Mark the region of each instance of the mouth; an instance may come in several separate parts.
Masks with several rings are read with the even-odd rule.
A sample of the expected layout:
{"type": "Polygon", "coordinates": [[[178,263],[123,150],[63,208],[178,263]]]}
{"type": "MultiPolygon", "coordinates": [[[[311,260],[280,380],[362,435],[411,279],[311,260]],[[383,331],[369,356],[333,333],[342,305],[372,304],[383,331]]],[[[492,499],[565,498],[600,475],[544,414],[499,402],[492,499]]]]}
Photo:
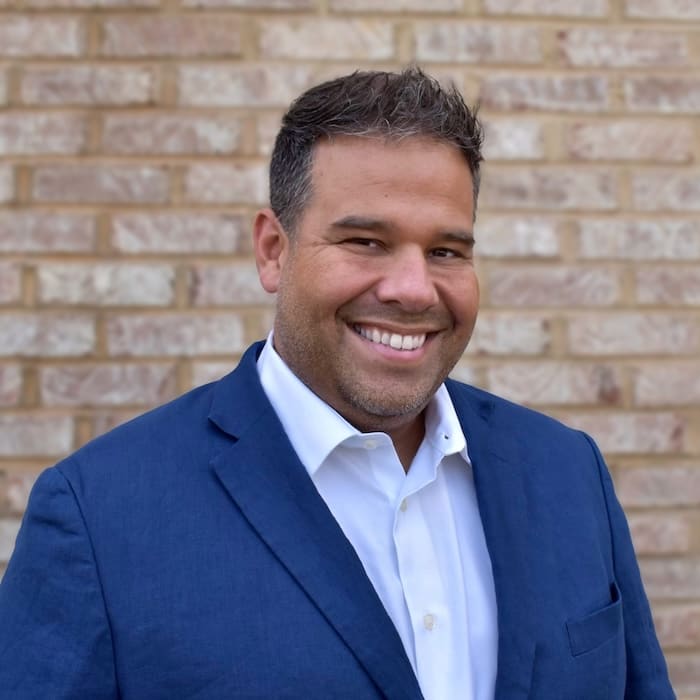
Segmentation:
{"type": "Polygon", "coordinates": [[[370,342],[378,345],[382,345],[400,351],[412,351],[420,349],[425,343],[428,334],[424,333],[414,334],[401,334],[381,329],[375,326],[365,326],[353,323],[352,327],[355,332],[370,342]]]}

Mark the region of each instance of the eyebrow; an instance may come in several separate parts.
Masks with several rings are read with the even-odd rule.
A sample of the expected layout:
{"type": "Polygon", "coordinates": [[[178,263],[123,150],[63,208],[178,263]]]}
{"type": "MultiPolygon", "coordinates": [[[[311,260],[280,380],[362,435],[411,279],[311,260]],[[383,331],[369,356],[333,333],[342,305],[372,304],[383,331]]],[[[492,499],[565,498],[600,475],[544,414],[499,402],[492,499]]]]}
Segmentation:
{"type": "Polygon", "coordinates": [[[368,231],[389,232],[392,227],[386,222],[382,220],[359,215],[349,215],[332,222],[331,228],[348,229],[356,229],[368,231]]]}
{"type": "MultiPolygon", "coordinates": [[[[373,231],[387,234],[391,232],[394,228],[391,224],[383,220],[360,215],[348,215],[337,220],[331,223],[331,229],[355,229],[365,231],[373,231]]],[[[469,230],[458,229],[441,231],[437,234],[439,239],[446,242],[455,242],[471,246],[475,245],[475,239],[473,233],[469,230]]]]}

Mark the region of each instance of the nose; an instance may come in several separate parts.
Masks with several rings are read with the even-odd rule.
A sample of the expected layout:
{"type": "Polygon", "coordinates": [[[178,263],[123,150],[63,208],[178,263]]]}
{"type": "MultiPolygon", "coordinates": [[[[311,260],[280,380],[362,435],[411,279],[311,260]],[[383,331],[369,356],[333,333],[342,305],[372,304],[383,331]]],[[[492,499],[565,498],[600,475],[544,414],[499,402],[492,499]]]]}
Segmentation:
{"type": "Polygon", "coordinates": [[[429,262],[421,249],[400,251],[396,252],[384,259],[386,267],[376,288],[377,299],[385,303],[393,303],[410,312],[422,312],[438,304],[439,298],[437,290],[429,268],[429,262]]]}

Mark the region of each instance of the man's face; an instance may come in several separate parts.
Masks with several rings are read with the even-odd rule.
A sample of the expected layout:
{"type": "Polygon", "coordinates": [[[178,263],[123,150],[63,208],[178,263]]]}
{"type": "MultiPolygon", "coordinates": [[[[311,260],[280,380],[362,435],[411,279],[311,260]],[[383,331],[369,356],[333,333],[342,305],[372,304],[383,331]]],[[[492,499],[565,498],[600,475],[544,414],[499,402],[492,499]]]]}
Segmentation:
{"type": "Polygon", "coordinates": [[[473,262],[472,226],[474,209],[471,172],[457,149],[440,142],[414,137],[390,143],[377,138],[343,137],[316,146],[312,171],[312,196],[290,241],[270,211],[259,214],[256,223],[256,253],[263,287],[278,294],[274,331],[275,347],[282,358],[308,387],[360,430],[378,430],[406,425],[417,417],[460,357],[472,333],[477,314],[479,293],[473,262]]]}

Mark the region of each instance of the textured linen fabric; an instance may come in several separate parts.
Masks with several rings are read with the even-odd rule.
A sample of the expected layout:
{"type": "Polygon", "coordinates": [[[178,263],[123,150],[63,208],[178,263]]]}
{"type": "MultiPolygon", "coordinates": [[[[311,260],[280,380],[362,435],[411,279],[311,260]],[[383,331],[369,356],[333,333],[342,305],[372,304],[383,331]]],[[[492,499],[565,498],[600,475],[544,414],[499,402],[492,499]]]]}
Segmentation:
{"type": "MultiPolygon", "coordinates": [[[[261,385],[257,368],[260,343],[250,346],[236,369],[221,380],[197,389],[98,438],[41,475],[33,489],[14,552],[0,586],[0,697],[18,700],[148,700],[245,698],[251,700],[420,700],[424,698],[401,639],[360,560],[299,459],[261,385]]],[[[625,519],[601,454],[589,437],[543,415],[453,380],[444,382],[467,440],[479,510],[491,561],[498,608],[498,663],[494,700],[674,700],[625,519]]]]}

